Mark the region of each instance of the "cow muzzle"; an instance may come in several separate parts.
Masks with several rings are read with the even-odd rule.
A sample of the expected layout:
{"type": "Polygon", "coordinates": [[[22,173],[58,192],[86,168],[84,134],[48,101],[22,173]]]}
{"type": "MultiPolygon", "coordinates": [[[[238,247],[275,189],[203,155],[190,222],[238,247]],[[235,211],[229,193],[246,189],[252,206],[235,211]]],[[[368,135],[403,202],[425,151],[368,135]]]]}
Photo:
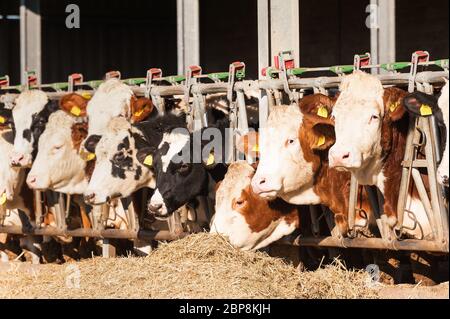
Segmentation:
{"type": "Polygon", "coordinates": [[[255,175],[252,180],[251,184],[253,192],[257,194],[259,196],[265,199],[270,200],[275,199],[281,189],[281,183],[278,183],[267,177],[255,175]]]}
{"type": "Polygon", "coordinates": [[[348,148],[342,148],[332,147],[329,151],[329,166],[332,168],[345,168],[347,169],[358,168],[361,166],[361,162],[356,155],[357,152],[348,148]]]}
{"type": "Polygon", "coordinates": [[[32,163],[32,160],[30,155],[16,152],[13,152],[10,157],[10,165],[14,167],[30,167],[32,163]]]}
{"type": "Polygon", "coordinates": [[[41,190],[49,188],[49,183],[44,183],[42,177],[40,180],[37,175],[31,174],[30,173],[27,177],[26,182],[30,189],[41,190]]]}

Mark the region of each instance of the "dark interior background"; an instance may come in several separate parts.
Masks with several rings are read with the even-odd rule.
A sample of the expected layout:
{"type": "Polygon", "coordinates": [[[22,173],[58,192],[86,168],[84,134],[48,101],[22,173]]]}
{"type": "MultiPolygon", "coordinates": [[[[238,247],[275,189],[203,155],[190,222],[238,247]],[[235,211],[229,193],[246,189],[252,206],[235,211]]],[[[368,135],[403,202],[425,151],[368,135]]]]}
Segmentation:
{"type": "MultiPolygon", "coordinates": [[[[176,0],[81,0],[77,1],[63,0],[41,0],[42,30],[42,83],[66,81],[68,75],[75,72],[82,72],[86,79],[100,79],[108,70],[121,70],[123,77],[143,77],[149,67],[161,67],[166,75],[177,73],[176,0]],[[65,25],[65,6],[70,3],[79,4],[81,12],[81,29],[67,29],[65,25]]],[[[352,63],[354,53],[370,52],[370,30],[365,26],[366,14],[365,9],[370,0],[300,0],[300,61],[302,66],[326,66],[352,63]]],[[[246,62],[249,78],[257,78],[257,0],[200,0],[200,54],[201,64],[205,72],[225,71],[231,62],[238,60],[246,62]]],[[[429,50],[432,59],[449,57],[449,0],[414,1],[396,0],[397,14],[396,39],[397,61],[409,60],[412,52],[419,49],[429,50]]],[[[0,22],[0,75],[9,74],[14,85],[20,81],[20,45],[19,20],[9,20],[2,18],[0,22]]],[[[20,0],[0,0],[0,15],[18,15],[20,0]]]]}

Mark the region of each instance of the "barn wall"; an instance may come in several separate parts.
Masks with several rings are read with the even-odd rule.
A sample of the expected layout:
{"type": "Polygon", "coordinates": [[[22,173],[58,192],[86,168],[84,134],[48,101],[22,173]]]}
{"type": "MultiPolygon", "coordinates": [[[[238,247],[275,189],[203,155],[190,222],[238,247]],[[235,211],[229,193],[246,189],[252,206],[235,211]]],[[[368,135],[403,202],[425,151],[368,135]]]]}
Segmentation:
{"type": "Polygon", "coordinates": [[[300,0],[300,65],[309,67],[316,66],[330,66],[340,64],[352,64],[354,54],[361,53],[370,52],[370,31],[365,24],[366,17],[365,8],[371,2],[367,0],[300,0]]]}
{"type": "Polygon", "coordinates": [[[200,58],[201,64],[206,72],[214,72],[227,70],[230,63],[236,61],[242,61],[246,63],[248,76],[254,79],[257,79],[258,57],[257,12],[257,0],[200,0],[200,58]]]}
{"type": "Polygon", "coordinates": [[[414,1],[402,0],[396,0],[396,38],[397,60],[402,61],[407,61],[411,59],[411,52],[418,50],[428,50],[432,59],[449,58],[449,0],[443,0],[414,1]]]}
{"type": "Polygon", "coordinates": [[[65,24],[66,15],[65,10],[66,5],[74,1],[60,1],[42,0],[41,4],[42,24],[42,76],[43,82],[61,81],[67,79],[68,74],[79,72],[83,73],[86,79],[100,79],[108,70],[121,70],[123,78],[132,77],[144,77],[148,68],[153,67],[161,67],[166,74],[175,74],[177,57],[176,38],[176,0],[155,1],[135,0],[99,0],[95,1],[85,0],[77,1],[81,14],[81,29],[66,29],[65,24]]]}
{"type": "MultiPolygon", "coordinates": [[[[4,18],[0,20],[0,76],[8,74],[12,83],[20,83],[20,20],[8,20],[4,18]]],[[[19,15],[19,0],[2,0],[0,3],[0,15],[4,16],[9,15],[19,15]]]]}

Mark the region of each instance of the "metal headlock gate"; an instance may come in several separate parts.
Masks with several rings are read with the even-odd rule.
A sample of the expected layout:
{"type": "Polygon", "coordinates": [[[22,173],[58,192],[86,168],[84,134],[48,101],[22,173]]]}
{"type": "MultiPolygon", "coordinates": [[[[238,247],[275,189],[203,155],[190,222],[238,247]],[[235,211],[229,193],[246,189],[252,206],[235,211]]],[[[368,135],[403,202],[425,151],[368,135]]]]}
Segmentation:
{"type": "MultiPolygon", "coordinates": [[[[180,96],[189,107],[187,116],[188,126],[192,131],[208,125],[206,114],[206,95],[218,93],[226,94],[229,104],[230,125],[235,131],[234,137],[229,144],[231,160],[245,158],[236,149],[236,135],[248,133],[248,126],[245,99],[245,91],[260,90],[259,117],[260,126],[264,128],[271,106],[285,102],[296,102],[305,94],[311,92],[328,94],[329,90],[338,88],[343,75],[350,73],[357,69],[366,70],[383,70],[382,74],[376,75],[384,86],[399,86],[406,87],[410,93],[416,89],[432,94],[435,88],[441,87],[448,76],[449,59],[430,61],[428,51],[418,51],[413,53],[411,62],[397,62],[372,65],[370,59],[370,54],[355,55],[353,65],[343,65],[316,68],[296,67],[292,52],[286,51],[279,54],[275,59],[274,66],[261,70],[266,79],[257,81],[245,80],[245,63],[235,62],[230,65],[228,72],[203,74],[200,66],[190,66],[185,75],[167,76],[163,77],[162,70],[154,68],[148,70],[145,78],[122,79],[122,81],[130,86],[136,95],[149,97],[162,115],[165,111],[165,99],[169,97],[180,96]],[[334,76],[303,77],[311,72],[331,72],[334,76]],[[417,71],[428,66],[441,69],[440,71],[417,71]]],[[[331,231],[333,222],[325,207],[311,206],[310,210],[314,237],[297,237],[292,240],[280,242],[296,245],[323,247],[364,248],[424,251],[449,253],[448,233],[448,208],[446,208],[444,188],[437,183],[436,174],[437,164],[441,158],[436,120],[432,117],[411,118],[402,171],[402,180],[398,205],[398,223],[393,232],[384,225],[381,218],[383,197],[372,187],[366,187],[372,209],[375,214],[381,238],[340,237],[336,235],[321,237],[318,231],[319,220],[324,216],[331,231]],[[401,234],[407,191],[412,180],[415,184],[425,208],[431,226],[434,231],[433,238],[421,239],[403,239],[401,234]],[[430,196],[428,196],[418,168],[426,169],[429,180],[430,196]],[[425,158],[417,158],[417,147],[424,147],[425,158]]],[[[24,230],[18,227],[0,225],[0,233],[56,236],[95,237],[106,239],[113,238],[136,239],[145,241],[158,240],[173,240],[185,236],[187,232],[139,229],[139,218],[133,209],[127,210],[127,216],[131,222],[128,230],[104,229],[85,229],[67,230],[64,220],[69,208],[65,206],[64,195],[53,194],[58,219],[57,228],[52,227],[36,228],[24,230]]],[[[103,80],[84,81],[82,74],[72,74],[66,82],[41,85],[37,83],[38,76],[33,72],[28,72],[27,76],[29,80],[27,85],[10,86],[8,76],[0,78],[1,90],[9,93],[1,95],[2,102],[10,103],[20,91],[30,89],[41,89],[46,91],[50,99],[57,99],[72,91],[92,95],[103,80]]],[[[355,228],[356,207],[358,184],[352,176],[348,221],[351,235],[355,228]]],[[[36,216],[42,216],[42,201],[40,192],[36,192],[36,216]]],[[[121,78],[120,72],[113,71],[106,74],[105,79],[112,77],[121,78]]],[[[177,211],[170,219],[178,226],[180,218],[177,211]]]]}

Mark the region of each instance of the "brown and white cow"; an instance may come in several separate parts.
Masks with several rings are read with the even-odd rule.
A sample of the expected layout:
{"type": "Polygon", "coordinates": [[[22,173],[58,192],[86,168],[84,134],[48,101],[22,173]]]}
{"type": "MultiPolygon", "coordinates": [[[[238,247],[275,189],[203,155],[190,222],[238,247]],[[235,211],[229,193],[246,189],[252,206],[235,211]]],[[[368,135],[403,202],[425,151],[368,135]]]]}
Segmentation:
{"type": "MultiPolygon", "coordinates": [[[[382,217],[386,226],[393,227],[397,222],[397,204],[401,179],[401,165],[405,151],[407,134],[409,122],[409,115],[404,106],[403,100],[407,93],[395,87],[383,88],[381,81],[376,76],[360,71],[358,71],[343,78],[340,88],[340,94],[333,108],[332,114],[334,118],[335,125],[336,143],[331,148],[329,153],[330,167],[341,168],[353,173],[361,185],[375,185],[384,195],[384,213],[382,217]]],[[[417,196],[410,196],[407,203],[407,210],[412,211],[420,226],[411,232],[413,236],[424,237],[432,233],[422,203],[417,196]]],[[[411,226],[416,223],[412,220],[408,220],[410,215],[405,213],[405,224],[411,226]]]]}
{"type": "MultiPolygon", "coordinates": [[[[332,120],[328,118],[334,103],[333,99],[320,94],[315,94],[302,99],[298,105],[291,105],[273,106],[267,122],[267,128],[262,129],[260,135],[260,161],[255,175],[252,180],[252,188],[255,193],[269,201],[279,197],[292,204],[299,205],[311,205],[322,204],[330,208],[334,214],[337,227],[338,234],[345,236],[348,230],[347,218],[350,174],[329,168],[327,157],[328,149],[334,144],[334,132],[331,124],[332,120]]],[[[359,227],[373,222],[367,200],[363,200],[363,210],[367,212],[366,216],[357,216],[356,223],[359,227]]]]}
{"type": "Polygon", "coordinates": [[[128,119],[132,123],[137,123],[147,118],[152,115],[156,115],[157,111],[150,100],[146,98],[136,98],[130,87],[119,80],[115,78],[111,78],[100,85],[91,99],[88,104],[87,109],[88,122],[89,126],[88,131],[88,138],[83,143],[84,147],[91,153],[95,153],[95,148],[102,135],[106,130],[110,121],[114,118],[121,117],[128,119]]]}
{"type": "Polygon", "coordinates": [[[298,207],[287,203],[280,199],[269,201],[260,197],[254,193],[251,187],[251,180],[256,170],[245,161],[238,161],[230,165],[224,179],[220,183],[217,189],[216,195],[215,212],[210,230],[211,233],[218,233],[228,237],[232,245],[243,250],[253,250],[263,248],[285,236],[290,234],[299,228],[300,219],[298,207]]]}

